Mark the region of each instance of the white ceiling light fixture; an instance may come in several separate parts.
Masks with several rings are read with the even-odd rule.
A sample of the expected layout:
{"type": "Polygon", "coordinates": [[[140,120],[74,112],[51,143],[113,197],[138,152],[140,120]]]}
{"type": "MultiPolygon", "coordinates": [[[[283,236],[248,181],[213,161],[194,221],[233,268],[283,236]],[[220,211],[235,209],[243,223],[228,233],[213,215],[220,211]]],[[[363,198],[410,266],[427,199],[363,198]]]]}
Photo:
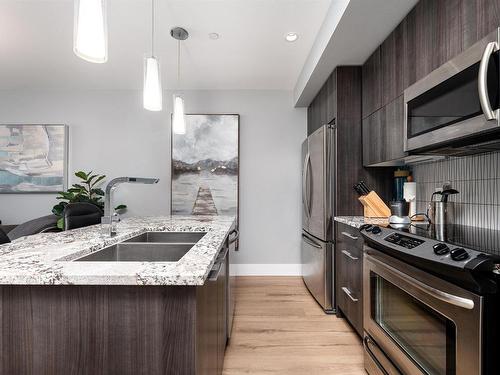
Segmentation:
{"type": "MultiPolygon", "coordinates": [[[[184,107],[184,100],[180,94],[173,94],[173,108],[172,125],[172,129],[175,134],[186,134],[186,123],[184,107]]],[[[177,60],[177,85],[179,88],[180,80],[180,70],[181,62],[180,57],[181,51],[180,46],[182,40],[186,40],[189,36],[189,33],[184,29],[180,27],[176,27],[171,30],[171,36],[178,41],[177,60]]]]}
{"type": "Polygon", "coordinates": [[[158,59],[154,55],[155,10],[155,0],[152,0],[152,21],[151,50],[151,56],[146,56],[144,59],[144,75],[143,98],[143,105],[146,110],[155,111],[162,111],[162,90],[160,69],[160,65],[158,59]]]}
{"type": "Polygon", "coordinates": [[[285,37],[286,41],[291,42],[295,42],[298,38],[298,34],[294,32],[290,32],[285,35],[285,37]]]}
{"type": "Polygon", "coordinates": [[[208,35],[211,40],[218,40],[220,38],[220,34],[215,32],[211,32],[213,33],[209,33],[208,35]]]}
{"type": "Polygon", "coordinates": [[[106,0],[74,0],[74,32],[73,49],[75,54],[79,57],[87,61],[95,63],[105,63],[108,57],[107,48],[107,27],[106,4],[106,0]]]}

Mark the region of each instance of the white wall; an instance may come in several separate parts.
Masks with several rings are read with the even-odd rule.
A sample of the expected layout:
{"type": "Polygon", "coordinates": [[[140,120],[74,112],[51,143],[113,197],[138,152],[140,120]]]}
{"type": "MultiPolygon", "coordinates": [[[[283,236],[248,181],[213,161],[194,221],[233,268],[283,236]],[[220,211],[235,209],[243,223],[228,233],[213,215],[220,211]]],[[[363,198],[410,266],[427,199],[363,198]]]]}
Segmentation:
{"type": "MultiPolygon", "coordinates": [[[[241,251],[236,262],[244,264],[284,264],[282,273],[295,272],[300,259],[300,144],[306,136],[306,109],[294,109],[292,93],[288,91],[188,91],[184,93],[187,113],[240,113],[240,199],[241,251]]],[[[96,91],[0,91],[0,123],[64,123],[70,126],[69,171],[92,169],[111,178],[123,175],[152,176],[161,178],[159,185],[122,185],[116,194],[116,203],[126,203],[129,207],[128,215],[169,215],[170,185],[170,127],[171,93],[165,93],[164,104],[168,107],[158,114],[142,110],[140,91],[96,91]]],[[[54,194],[38,195],[0,195],[0,218],[4,224],[15,224],[49,213],[56,201],[54,194]]],[[[248,272],[255,268],[246,266],[248,272]]]]}

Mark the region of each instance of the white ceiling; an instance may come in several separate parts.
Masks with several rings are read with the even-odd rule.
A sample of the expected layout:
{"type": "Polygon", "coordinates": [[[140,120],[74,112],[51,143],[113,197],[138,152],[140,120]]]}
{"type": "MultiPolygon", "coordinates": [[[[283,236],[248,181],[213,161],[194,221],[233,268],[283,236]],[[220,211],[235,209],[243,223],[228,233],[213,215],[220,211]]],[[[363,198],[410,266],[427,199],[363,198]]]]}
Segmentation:
{"type": "MultiPolygon", "coordinates": [[[[176,41],[169,36],[170,27],[183,26],[190,32],[190,38],[182,44],[182,68],[181,87],[187,89],[293,89],[316,36],[330,5],[330,0],[157,0],[156,55],[161,59],[163,88],[176,88],[176,41]],[[296,31],[300,36],[297,42],[289,43],[284,40],[285,32],[296,31]],[[215,41],[208,38],[210,32],[221,33],[221,38],[215,41]]],[[[0,0],[0,89],[78,88],[87,89],[141,89],[143,76],[143,55],[150,52],[151,0],[108,0],[108,14],[109,56],[107,64],[92,64],[77,58],[72,52],[73,32],[73,0],[0,0]]]]}
{"type": "Polygon", "coordinates": [[[362,65],[372,53],[385,39],[419,0],[336,0],[336,6],[330,8],[297,81],[294,91],[294,100],[297,107],[309,105],[331,73],[337,66],[348,65],[362,65]]]}

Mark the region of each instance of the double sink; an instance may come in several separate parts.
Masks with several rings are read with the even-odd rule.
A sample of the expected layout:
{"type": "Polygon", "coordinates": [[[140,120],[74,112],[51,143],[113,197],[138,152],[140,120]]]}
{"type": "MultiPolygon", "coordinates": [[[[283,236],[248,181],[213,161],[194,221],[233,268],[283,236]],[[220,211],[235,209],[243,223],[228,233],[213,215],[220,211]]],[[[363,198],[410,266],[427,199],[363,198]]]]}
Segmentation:
{"type": "Polygon", "coordinates": [[[90,254],[74,261],[92,261],[96,262],[117,261],[122,262],[126,261],[147,262],[178,262],[207,232],[146,232],[126,240],[90,254]]]}

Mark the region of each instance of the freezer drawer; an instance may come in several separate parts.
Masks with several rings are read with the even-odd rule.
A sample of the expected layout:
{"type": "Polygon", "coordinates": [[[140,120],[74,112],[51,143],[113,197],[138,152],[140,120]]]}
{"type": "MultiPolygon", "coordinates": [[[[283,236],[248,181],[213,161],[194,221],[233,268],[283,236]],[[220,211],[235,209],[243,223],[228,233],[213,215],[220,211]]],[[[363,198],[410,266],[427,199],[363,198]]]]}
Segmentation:
{"type": "Polygon", "coordinates": [[[331,311],[333,306],[332,295],[332,247],[331,243],[322,242],[309,235],[305,231],[302,234],[301,254],[302,260],[302,275],[305,284],[312,295],[323,308],[326,311],[331,311]]]}

